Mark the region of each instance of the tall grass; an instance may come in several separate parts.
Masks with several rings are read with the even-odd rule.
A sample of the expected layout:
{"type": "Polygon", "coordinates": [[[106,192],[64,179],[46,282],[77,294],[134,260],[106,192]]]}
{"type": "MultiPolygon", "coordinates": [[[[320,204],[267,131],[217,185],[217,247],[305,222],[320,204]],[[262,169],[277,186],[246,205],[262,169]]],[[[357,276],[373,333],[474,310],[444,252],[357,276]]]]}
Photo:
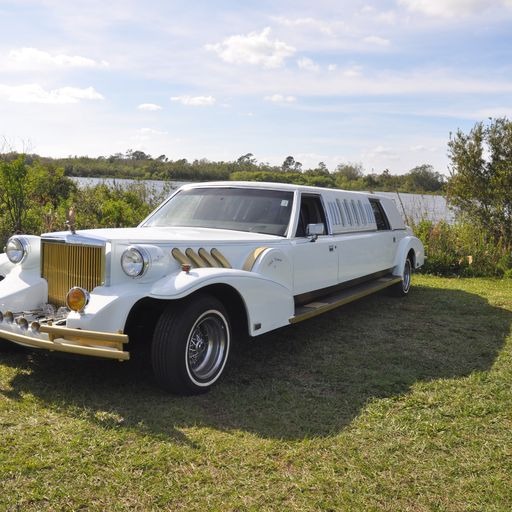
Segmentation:
{"type": "Polygon", "coordinates": [[[452,225],[444,221],[436,222],[424,219],[413,225],[414,232],[424,244],[427,257],[425,264],[422,269],[423,272],[437,275],[448,276],[475,277],[512,277],[512,263],[511,248],[500,240],[496,241],[478,226],[462,220],[452,225]]]}

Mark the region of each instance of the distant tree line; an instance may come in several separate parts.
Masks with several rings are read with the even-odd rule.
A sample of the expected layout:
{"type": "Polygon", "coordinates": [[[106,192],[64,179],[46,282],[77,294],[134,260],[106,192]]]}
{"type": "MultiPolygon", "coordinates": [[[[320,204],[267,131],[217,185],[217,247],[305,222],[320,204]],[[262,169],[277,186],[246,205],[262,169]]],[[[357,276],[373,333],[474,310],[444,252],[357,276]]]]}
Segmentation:
{"type": "MultiPolygon", "coordinates": [[[[117,153],[108,157],[101,156],[96,158],[81,156],[56,159],[34,155],[26,155],[27,164],[38,162],[63,169],[65,177],[85,177],[147,179],[170,181],[193,181],[238,180],[281,182],[355,190],[384,191],[395,191],[417,193],[443,193],[446,183],[445,177],[430,165],[420,165],[401,175],[393,174],[387,169],[379,173],[365,173],[361,164],[341,163],[331,172],[323,162],[319,162],[316,167],[307,169],[292,156],[287,156],[281,166],[258,162],[252,153],[245,154],[233,161],[212,161],[205,159],[197,159],[190,162],[186,159],[170,160],[163,154],[155,158],[142,151],[127,150],[125,154],[117,153]]],[[[4,155],[4,159],[15,159],[17,155],[13,153],[4,155]]]]}

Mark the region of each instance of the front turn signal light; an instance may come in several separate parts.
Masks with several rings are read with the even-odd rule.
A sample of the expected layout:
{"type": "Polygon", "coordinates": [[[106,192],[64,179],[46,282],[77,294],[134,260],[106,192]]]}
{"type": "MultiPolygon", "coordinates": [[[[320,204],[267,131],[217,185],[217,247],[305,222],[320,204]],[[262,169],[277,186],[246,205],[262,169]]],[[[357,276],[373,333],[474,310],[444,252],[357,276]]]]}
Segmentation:
{"type": "Polygon", "coordinates": [[[85,308],[89,302],[89,292],[81,287],[72,287],[69,291],[66,297],[66,304],[70,310],[78,312],[82,312],[85,308]]]}

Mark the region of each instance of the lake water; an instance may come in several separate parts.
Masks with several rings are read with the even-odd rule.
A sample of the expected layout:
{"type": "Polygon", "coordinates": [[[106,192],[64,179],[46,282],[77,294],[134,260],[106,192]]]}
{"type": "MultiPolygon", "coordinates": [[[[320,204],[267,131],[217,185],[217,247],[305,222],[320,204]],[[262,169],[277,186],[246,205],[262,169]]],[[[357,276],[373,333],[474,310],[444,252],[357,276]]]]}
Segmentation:
{"type": "MultiPolygon", "coordinates": [[[[422,219],[427,219],[436,222],[443,220],[449,223],[453,223],[455,219],[455,213],[447,204],[446,199],[440,195],[417,194],[388,192],[378,192],[375,194],[391,198],[396,204],[398,209],[407,222],[413,221],[417,222],[422,219]]],[[[106,184],[112,186],[126,187],[134,183],[144,183],[149,190],[155,194],[170,193],[175,189],[186,183],[177,181],[141,180],[106,178],[78,177],[73,177],[72,179],[79,187],[90,186],[101,184],[106,184]]]]}
{"type": "Polygon", "coordinates": [[[433,220],[434,222],[445,221],[452,224],[455,220],[455,211],[448,206],[445,197],[440,195],[418,194],[387,192],[377,192],[376,194],[393,199],[399,210],[407,222],[411,220],[417,222],[423,219],[433,220]]]}

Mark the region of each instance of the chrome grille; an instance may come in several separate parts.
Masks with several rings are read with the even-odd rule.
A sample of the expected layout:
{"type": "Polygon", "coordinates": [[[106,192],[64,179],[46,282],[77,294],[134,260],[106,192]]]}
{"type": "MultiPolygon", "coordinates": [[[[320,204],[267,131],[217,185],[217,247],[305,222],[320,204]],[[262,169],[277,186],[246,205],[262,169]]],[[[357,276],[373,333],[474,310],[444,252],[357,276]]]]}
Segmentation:
{"type": "Polygon", "coordinates": [[[82,245],[76,245],[59,242],[50,242],[41,240],[41,273],[48,283],[48,303],[64,307],[67,293],[72,286],[79,286],[89,291],[104,282],[104,265],[105,259],[103,247],[82,245]]]}

